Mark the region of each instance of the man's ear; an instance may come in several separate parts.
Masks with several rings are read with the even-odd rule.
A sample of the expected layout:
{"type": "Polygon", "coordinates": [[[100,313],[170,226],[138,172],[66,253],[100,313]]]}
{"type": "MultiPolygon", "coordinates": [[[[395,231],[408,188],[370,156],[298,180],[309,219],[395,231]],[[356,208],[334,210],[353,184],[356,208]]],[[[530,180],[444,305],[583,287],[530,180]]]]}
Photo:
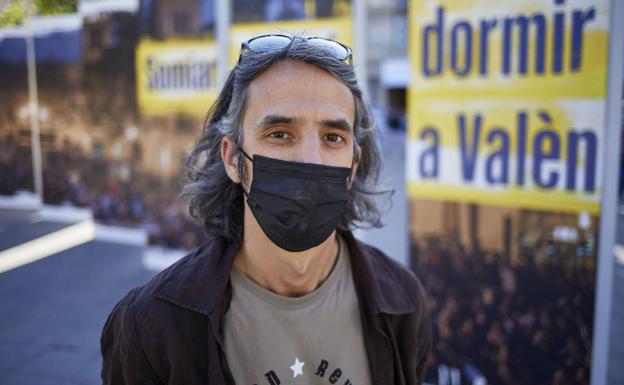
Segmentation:
{"type": "Polygon", "coordinates": [[[238,156],[236,150],[237,146],[231,138],[224,136],[221,141],[220,149],[220,153],[224,166],[226,172],[229,178],[235,183],[240,183],[240,176],[238,170],[238,156]]]}
{"type": "Polygon", "coordinates": [[[361,149],[358,145],[355,152],[354,153],[352,167],[351,174],[348,186],[350,189],[356,176],[359,164],[359,160],[361,159],[361,149]]]}

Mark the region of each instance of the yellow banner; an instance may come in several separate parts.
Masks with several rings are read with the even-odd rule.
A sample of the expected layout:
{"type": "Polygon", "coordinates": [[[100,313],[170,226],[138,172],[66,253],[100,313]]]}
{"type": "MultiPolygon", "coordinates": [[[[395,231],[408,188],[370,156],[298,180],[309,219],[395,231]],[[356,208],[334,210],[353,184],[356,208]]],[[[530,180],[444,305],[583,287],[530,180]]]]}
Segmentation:
{"type": "Polygon", "coordinates": [[[205,115],[218,96],[217,79],[217,47],[215,42],[211,40],[179,40],[157,41],[145,39],[139,43],[136,51],[137,97],[140,113],[152,115],[185,114],[197,116],[205,115]]]}
{"type": "Polygon", "coordinates": [[[314,36],[328,38],[338,41],[348,46],[352,47],[353,42],[351,17],[344,17],[339,17],[299,20],[294,20],[274,22],[252,23],[241,23],[232,25],[230,33],[230,45],[229,49],[231,66],[237,63],[242,43],[252,37],[260,35],[275,33],[287,34],[292,35],[305,34],[305,36],[314,36]]]}
{"type": "Polygon", "coordinates": [[[519,2],[412,0],[409,13],[411,74],[408,95],[408,151],[407,160],[409,196],[557,211],[598,213],[600,208],[601,154],[604,133],[608,39],[608,0],[544,2],[533,0],[519,2]]]}

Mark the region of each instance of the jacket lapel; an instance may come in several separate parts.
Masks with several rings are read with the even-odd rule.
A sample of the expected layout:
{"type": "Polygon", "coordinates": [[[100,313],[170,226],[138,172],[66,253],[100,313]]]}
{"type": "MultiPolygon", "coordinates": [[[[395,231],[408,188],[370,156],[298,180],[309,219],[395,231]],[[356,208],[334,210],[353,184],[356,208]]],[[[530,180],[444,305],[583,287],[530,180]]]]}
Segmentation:
{"type": "Polygon", "coordinates": [[[382,314],[395,315],[405,314],[415,311],[415,306],[413,302],[399,283],[399,281],[386,264],[385,260],[380,251],[355,239],[350,231],[342,234],[346,239],[349,249],[351,258],[354,283],[358,297],[362,322],[362,327],[372,380],[374,384],[383,385],[390,385],[395,384],[393,347],[389,335],[392,331],[384,325],[382,314]]]}
{"type": "Polygon", "coordinates": [[[208,316],[214,311],[220,309],[229,280],[229,276],[237,249],[236,245],[225,242],[224,238],[217,237],[211,239],[201,246],[197,250],[178,261],[170,268],[166,270],[166,274],[160,278],[152,293],[155,296],[176,305],[208,316]]]}

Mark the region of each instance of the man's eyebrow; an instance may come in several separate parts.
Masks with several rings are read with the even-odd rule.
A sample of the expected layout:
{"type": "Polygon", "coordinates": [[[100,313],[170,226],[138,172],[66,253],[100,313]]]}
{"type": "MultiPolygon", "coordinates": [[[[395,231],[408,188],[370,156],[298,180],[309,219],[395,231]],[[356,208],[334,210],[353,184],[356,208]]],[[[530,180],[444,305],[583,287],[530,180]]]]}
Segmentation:
{"type": "Polygon", "coordinates": [[[352,130],[351,124],[346,120],[344,119],[336,119],[332,120],[325,120],[321,121],[321,125],[327,127],[351,132],[352,130]]]}
{"type": "Polygon", "coordinates": [[[297,121],[297,118],[280,115],[266,115],[256,126],[257,130],[262,130],[274,125],[281,124],[291,124],[297,121]]]}
{"type": "MultiPolygon", "coordinates": [[[[284,124],[288,125],[297,123],[298,118],[281,115],[270,114],[266,116],[257,124],[256,129],[260,131],[268,128],[275,125],[284,124]]],[[[352,128],[350,123],[347,120],[340,118],[336,119],[329,119],[323,120],[319,123],[324,127],[332,128],[344,131],[352,132],[352,128]]]]}

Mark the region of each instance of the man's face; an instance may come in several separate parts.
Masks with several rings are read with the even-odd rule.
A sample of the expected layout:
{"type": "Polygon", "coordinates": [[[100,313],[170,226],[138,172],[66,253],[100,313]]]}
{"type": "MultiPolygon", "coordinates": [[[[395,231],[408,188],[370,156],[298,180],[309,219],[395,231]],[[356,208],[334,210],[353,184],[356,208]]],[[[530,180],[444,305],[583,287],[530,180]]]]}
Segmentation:
{"type": "Polygon", "coordinates": [[[249,155],[256,154],[284,160],[344,167],[351,167],[353,158],[353,133],[355,108],[353,96],[347,86],[322,69],[312,65],[296,61],[283,61],[274,65],[251,82],[248,92],[243,122],[243,147],[249,155]]]}
{"type": "MultiPolygon", "coordinates": [[[[284,61],[273,65],[250,83],[248,90],[243,120],[243,134],[242,147],[249,156],[258,155],[282,160],[330,166],[351,168],[351,181],[357,172],[359,155],[354,158],[354,138],[353,131],[355,116],[355,106],[354,97],[348,87],[325,71],[315,66],[296,61],[284,61]]],[[[244,174],[243,189],[250,189],[253,177],[253,163],[241,154],[232,139],[225,135],[221,143],[221,155],[227,175],[235,183],[240,183],[239,161],[244,162],[248,171],[244,174]]],[[[246,241],[271,242],[260,226],[246,199],[244,209],[244,225],[246,241]]],[[[329,237],[323,243],[334,244],[335,238],[329,237]]],[[[278,218],[279,224],[290,223],[288,219],[278,218]]],[[[314,246],[304,251],[316,249],[314,246]]],[[[299,244],[293,248],[301,249],[299,244]]],[[[288,212],[289,216],[297,214],[288,212]]]]}

